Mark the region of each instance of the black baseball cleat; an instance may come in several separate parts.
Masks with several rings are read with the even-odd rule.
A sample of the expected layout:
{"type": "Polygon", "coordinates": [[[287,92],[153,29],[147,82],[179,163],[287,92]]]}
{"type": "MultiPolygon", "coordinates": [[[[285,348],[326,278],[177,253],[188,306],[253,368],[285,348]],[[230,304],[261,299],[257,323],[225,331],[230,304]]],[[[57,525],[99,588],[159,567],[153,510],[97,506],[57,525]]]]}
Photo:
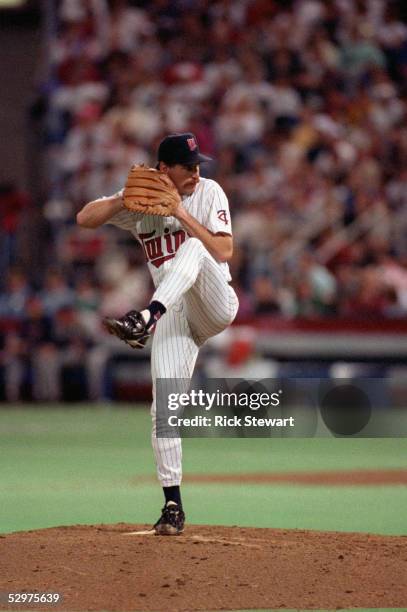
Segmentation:
{"type": "Polygon", "coordinates": [[[125,342],[131,347],[140,349],[144,348],[151,334],[151,330],[147,326],[142,315],[137,310],[132,310],[127,313],[121,318],[116,319],[112,318],[103,318],[103,325],[109,332],[125,342]]]}
{"type": "Polygon", "coordinates": [[[184,531],[185,515],[179,505],[172,501],[168,501],[164,507],[160,518],[154,526],[155,534],[158,535],[179,535],[184,531]]]}

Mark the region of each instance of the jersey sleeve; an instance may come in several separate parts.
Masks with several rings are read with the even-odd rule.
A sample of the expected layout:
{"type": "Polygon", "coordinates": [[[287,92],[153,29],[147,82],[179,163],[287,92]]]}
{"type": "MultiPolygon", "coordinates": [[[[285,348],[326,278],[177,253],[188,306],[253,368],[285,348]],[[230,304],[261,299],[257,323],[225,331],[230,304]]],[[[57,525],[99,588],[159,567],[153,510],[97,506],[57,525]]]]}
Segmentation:
{"type": "Polygon", "coordinates": [[[228,199],[222,188],[217,183],[213,182],[206,198],[206,202],[209,208],[207,224],[207,229],[213,233],[223,233],[232,235],[232,230],[230,213],[228,199]]]}
{"type": "MultiPolygon", "coordinates": [[[[131,231],[135,229],[136,224],[142,217],[142,213],[135,213],[123,208],[123,210],[119,211],[108,220],[105,224],[113,225],[122,229],[131,231]]],[[[117,192],[116,196],[123,196],[123,189],[117,192]]]]}

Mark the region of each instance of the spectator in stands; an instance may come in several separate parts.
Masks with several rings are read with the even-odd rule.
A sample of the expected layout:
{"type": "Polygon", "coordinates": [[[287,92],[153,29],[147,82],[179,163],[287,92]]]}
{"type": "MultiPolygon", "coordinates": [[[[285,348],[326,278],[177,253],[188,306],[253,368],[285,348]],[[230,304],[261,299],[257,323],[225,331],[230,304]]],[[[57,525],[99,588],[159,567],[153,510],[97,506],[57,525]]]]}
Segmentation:
{"type": "Polygon", "coordinates": [[[298,268],[300,283],[299,287],[305,294],[309,293],[312,307],[311,309],[313,316],[319,316],[334,315],[336,311],[337,290],[335,277],[328,269],[317,262],[314,255],[310,252],[306,252],[301,255],[298,268]]]}
{"type": "Polygon", "coordinates": [[[255,305],[254,314],[258,315],[269,314],[276,314],[280,312],[280,307],[277,296],[270,277],[264,276],[260,276],[255,279],[253,286],[254,294],[254,303],[255,305]]]}
{"type": "Polygon", "coordinates": [[[11,332],[5,335],[4,340],[4,345],[0,352],[0,362],[1,378],[3,379],[4,391],[4,399],[8,402],[19,402],[23,397],[23,384],[25,380],[27,371],[24,347],[24,343],[21,337],[17,333],[11,332]]]}
{"type": "Polygon", "coordinates": [[[358,271],[358,275],[357,292],[353,297],[342,303],[342,312],[347,316],[362,319],[375,319],[383,317],[389,304],[389,297],[386,292],[384,284],[378,273],[377,269],[372,266],[368,266],[358,271]]]}
{"type": "Polygon", "coordinates": [[[69,307],[73,305],[75,297],[73,290],[69,286],[61,271],[54,269],[49,269],[45,276],[43,289],[40,292],[40,298],[46,315],[52,317],[58,313],[61,309],[69,307]]]}
{"type": "Polygon", "coordinates": [[[32,296],[27,302],[21,328],[21,337],[24,341],[24,350],[30,366],[32,385],[31,393],[34,400],[43,401],[56,401],[61,399],[60,380],[60,359],[53,332],[53,321],[51,315],[47,314],[43,303],[38,296],[32,296]]]}
{"type": "Polygon", "coordinates": [[[8,273],[6,279],[5,289],[0,295],[0,316],[5,319],[9,319],[21,321],[24,315],[27,301],[32,292],[26,273],[22,270],[18,268],[11,268],[8,273]]]}
{"type": "Polygon", "coordinates": [[[4,279],[7,269],[17,263],[17,237],[22,215],[27,208],[32,204],[28,194],[19,189],[12,183],[0,183],[0,278],[4,279]]]}

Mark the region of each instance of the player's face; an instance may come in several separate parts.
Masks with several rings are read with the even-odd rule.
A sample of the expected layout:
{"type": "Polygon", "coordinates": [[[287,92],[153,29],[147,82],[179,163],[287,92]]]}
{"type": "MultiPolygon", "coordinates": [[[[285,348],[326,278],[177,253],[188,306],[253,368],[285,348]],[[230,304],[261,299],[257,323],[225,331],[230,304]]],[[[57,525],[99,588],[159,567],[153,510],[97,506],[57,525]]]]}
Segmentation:
{"type": "Polygon", "coordinates": [[[165,170],[175,185],[180,195],[191,195],[194,191],[199,181],[200,174],[199,169],[199,164],[194,164],[186,165],[176,164],[173,166],[166,166],[165,170]]]}

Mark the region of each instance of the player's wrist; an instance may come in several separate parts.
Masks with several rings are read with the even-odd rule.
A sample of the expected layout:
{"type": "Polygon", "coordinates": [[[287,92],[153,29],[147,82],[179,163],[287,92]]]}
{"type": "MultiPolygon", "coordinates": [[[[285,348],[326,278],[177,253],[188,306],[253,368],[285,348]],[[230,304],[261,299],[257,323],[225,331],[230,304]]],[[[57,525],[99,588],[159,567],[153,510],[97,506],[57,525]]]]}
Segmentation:
{"type": "Polygon", "coordinates": [[[173,216],[180,221],[182,221],[187,219],[187,211],[183,207],[181,203],[176,207],[176,208],[174,211],[173,216]]]}
{"type": "Polygon", "coordinates": [[[114,205],[118,210],[126,208],[125,207],[125,202],[124,197],[123,190],[121,190],[115,194],[114,205]]]}

